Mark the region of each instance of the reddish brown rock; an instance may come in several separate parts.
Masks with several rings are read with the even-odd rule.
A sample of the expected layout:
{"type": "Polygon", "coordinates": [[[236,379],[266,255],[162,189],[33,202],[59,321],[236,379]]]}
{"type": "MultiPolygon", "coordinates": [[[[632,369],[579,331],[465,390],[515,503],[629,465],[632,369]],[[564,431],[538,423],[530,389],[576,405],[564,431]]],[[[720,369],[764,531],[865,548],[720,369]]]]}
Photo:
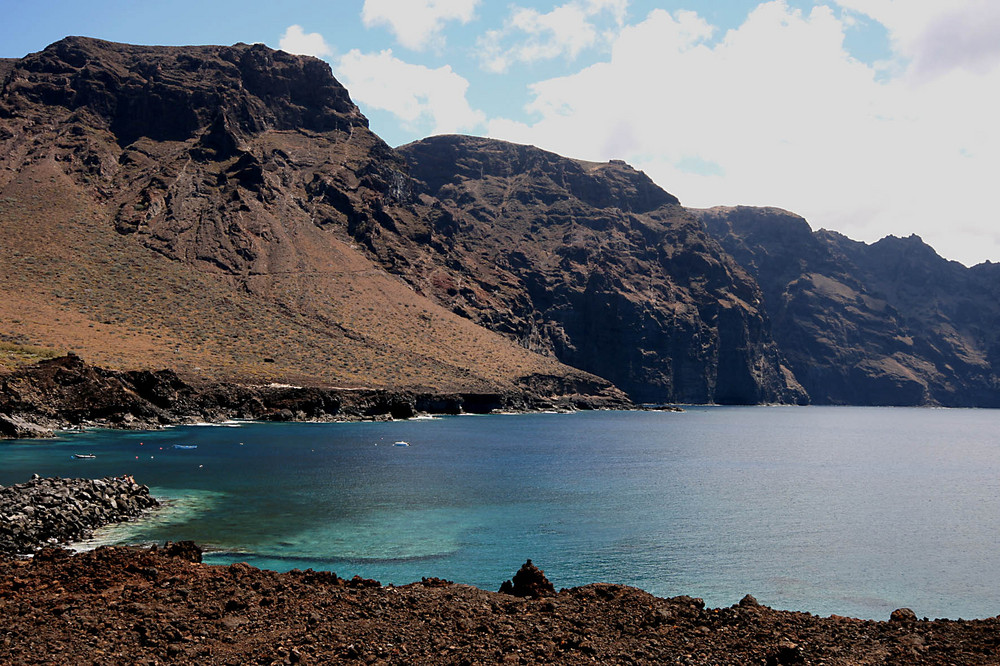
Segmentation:
{"type": "Polygon", "coordinates": [[[599,584],[564,590],[540,599],[514,597],[460,585],[353,586],[330,572],[296,571],[275,574],[242,564],[225,567],[200,564],[156,550],[105,548],[75,555],[49,548],[31,560],[0,560],[0,614],[3,618],[0,662],[14,664],[88,663],[102,665],[144,663],[250,664],[293,663],[479,664],[491,663],[630,664],[826,664],[830,666],[873,664],[979,665],[1000,663],[999,620],[882,622],[828,618],[755,606],[711,609],[692,597],[662,599],[626,586],[599,584]]]}

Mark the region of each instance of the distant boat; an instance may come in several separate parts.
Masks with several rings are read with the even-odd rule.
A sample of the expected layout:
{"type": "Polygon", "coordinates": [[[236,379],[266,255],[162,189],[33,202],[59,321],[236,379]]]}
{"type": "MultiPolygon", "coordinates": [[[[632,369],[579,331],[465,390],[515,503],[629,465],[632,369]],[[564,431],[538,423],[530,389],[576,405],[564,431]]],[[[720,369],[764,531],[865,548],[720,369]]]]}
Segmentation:
{"type": "Polygon", "coordinates": [[[194,449],[198,448],[197,445],[185,445],[175,444],[172,448],[187,450],[194,449]]]}
{"type": "Polygon", "coordinates": [[[405,441],[395,441],[394,446],[406,447],[409,446],[409,443],[405,441]]]}
{"type": "Polygon", "coordinates": [[[73,458],[80,459],[96,459],[97,456],[93,454],[74,454],[73,458]]]}

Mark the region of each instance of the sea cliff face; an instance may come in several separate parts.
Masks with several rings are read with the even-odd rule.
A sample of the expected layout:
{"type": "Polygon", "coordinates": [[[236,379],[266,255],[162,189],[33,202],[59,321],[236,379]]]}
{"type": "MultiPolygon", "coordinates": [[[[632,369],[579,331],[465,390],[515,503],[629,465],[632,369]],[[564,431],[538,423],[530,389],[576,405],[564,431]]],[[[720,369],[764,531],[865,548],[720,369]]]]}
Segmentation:
{"type": "Polygon", "coordinates": [[[442,135],[399,148],[411,168],[417,198],[433,202],[436,223],[428,249],[435,267],[422,271],[401,271],[414,285],[454,311],[527,347],[611,380],[638,401],[745,404],[804,401],[804,393],[784,364],[772,340],[758,285],[707,235],[699,221],[642,173],[620,162],[597,164],[566,158],[531,147],[472,137],[442,135]]]}
{"type": "Polygon", "coordinates": [[[545,384],[555,398],[585,390],[625,398],[610,382],[524,348],[439,306],[391,273],[400,259],[378,238],[395,236],[397,224],[416,225],[405,162],[367,127],[367,122],[324,62],[253,45],[148,48],[72,36],[20,60],[4,62],[0,102],[0,230],[0,342],[75,351],[95,365],[117,370],[171,367],[188,381],[295,385],[440,393],[512,395],[545,384]]]}
{"type": "Polygon", "coordinates": [[[544,383],[553,391],[615,393],[615,384],[643,402],[802,402],[804,394],[773,345],[757,287],[671,195],[625,164],[588,164],[528,147],[466,137],[438,137],[394,151],[378,138],[325,63],[255,45],[146,48],[72,36],[20,60],[4,62],[0,107],[0,232],[17,242],[0,248],[0,260],[12,269],[0,277],[1,315],[28,310],[17,326],[0,324],[1,339],[75,350],[104,368],[169,367],[190,378],[504,394],[544,383]]]}
{"type": "Polygon", "coordinates": [[[1000,307],[996,266],[990,263],[970,268],[942,258],[917,237],[888,237],[869,245],[826,230],[813,231],[802,217],[778,209],[739,207],[695,211],[715,237],[760,284],[771,320],[773,334],[796,376],[817,404],[930,405],[981,407],[1000,407],[1000,378],[997,363],[1000,358],[1000,307]]]}

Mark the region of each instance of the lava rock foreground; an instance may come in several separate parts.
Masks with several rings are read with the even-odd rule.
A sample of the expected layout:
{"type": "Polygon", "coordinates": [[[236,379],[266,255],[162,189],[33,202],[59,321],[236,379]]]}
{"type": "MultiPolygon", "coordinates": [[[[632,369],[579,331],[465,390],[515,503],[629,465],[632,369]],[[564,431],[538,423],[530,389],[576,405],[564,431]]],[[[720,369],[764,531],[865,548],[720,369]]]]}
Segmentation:
{"type": "Polygon", "coordinates": [[[0,612],[4,630],[0,645],[0,663],[23,664],[77,663],[110,664],[198,663],[203,664],[413,663],[428,664],[532,663],[701,664],[997,664],[1000,620],[917,620],[912,612],[896,611],[891,621],[870,621],[773,610],[748,597],[731,608],[707,609],[701,600],[685,596],[665,599],[623,585],[595,584],[551,593],[537,586],[538,597],[491,592],[434,578],[396,588],[356,577],[347,581],[330,572],[300,571],[277,573],[239,564],[216,566],[201,564],[198,546],[184,542],[160,548],[105,547],[77,554],[56,548],[41,549],[32,559],[0,559],[0,612]]]}

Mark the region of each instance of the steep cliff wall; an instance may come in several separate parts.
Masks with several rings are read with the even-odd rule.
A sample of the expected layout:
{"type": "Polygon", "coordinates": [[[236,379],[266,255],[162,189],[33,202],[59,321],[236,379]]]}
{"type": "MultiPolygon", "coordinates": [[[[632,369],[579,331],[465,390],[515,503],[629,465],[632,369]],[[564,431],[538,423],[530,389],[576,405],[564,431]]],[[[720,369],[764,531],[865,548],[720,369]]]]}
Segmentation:
{"type": "Polygon", "coordinates": [[[822,230],[814,232],[803,218],[779,209],[742,207],[696,211],[719,241],[760,283],[771,319],[773,334],[799,380],[816,403],[890,405],[1000,406],[1000,378],[997,373],[1000,344],[1000,307],[997,272],[991,263],[971,268],[943,259],[917,237],[902,238],[888,237],[871,245],[850,240],[839,233],[822,230]]]}
{"type": "Polygon", "coordinates": [[[772,343],[757,284],[707,234],[698,220],[643,174],[620,162],[598,164],[569,159],[528,146],[472,137],[442,135],[399,148],[411,167],[417,200],[430,206],[425,246],[433,251],[400,271],[414,284],[454,311],[531,348],[608,379],[640,401],[744,403],[801,401],[803,394],[772,343]]]}
{"type": "Polygon", "coordinates": [[[187,378],[335,386],[496,393],[544,385],[550,392],[615,391],[608,382],[532,352],[437,305],[385,270],[395,262],[378,239],[419,214],[410,204],[406,163],[378,138],[324,62],[252,45],[185,47],[134,46],[69,37],[21,60],[4,62],[0,106],[0,340],[75,351],[91,362],[112,368],[174,368],[187,378]]]}

